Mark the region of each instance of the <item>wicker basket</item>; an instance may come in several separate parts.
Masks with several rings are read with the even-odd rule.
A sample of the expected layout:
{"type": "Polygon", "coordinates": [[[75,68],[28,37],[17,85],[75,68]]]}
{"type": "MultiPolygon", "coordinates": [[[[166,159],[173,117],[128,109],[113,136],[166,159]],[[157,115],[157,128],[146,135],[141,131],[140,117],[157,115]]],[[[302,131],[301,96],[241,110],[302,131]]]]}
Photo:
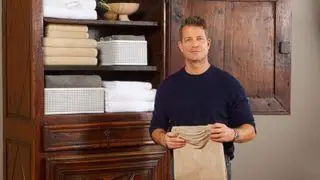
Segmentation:
{"type": "Polygon", "coordinates": [[[143,41],[123,40],[112,40],[110,41],[102,41],[98,42],[99,56],[101,66],[102,65],[148,65],[147,58],[147,41],[143,41]]]}
{"type": "Polygon", "coordinates": [[[104,88],[45,88],[45,114],[49,115],[50,114],[66,114],[87,113],[104,113],[104,88]]]}

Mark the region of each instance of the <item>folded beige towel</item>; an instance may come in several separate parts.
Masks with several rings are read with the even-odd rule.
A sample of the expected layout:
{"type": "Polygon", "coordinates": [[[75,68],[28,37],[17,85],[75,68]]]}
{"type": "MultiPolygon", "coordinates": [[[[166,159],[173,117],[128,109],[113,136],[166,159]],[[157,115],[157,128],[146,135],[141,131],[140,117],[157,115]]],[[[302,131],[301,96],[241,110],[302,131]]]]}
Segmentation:
{"type": "Polygon", "coordinates": [[[75,38],[79,39],[77,38],[84,39],[89,38],[89,34],[86,32],[73,32],[69,31],[55,30],[48,30],[50,31],[46,31],[45,34],[46,37],[61,38],[75,38]]]}
{"type": "Polygon", "coordinates": [[[57,57],[55,56],[66,57],[95,57],[97,56],[98,50],[95,48],[64,48],[48,47],[44,47],[44,55],[46,56],[50,56],[57,57]]]}
{"type": "Polygon", "coordinates": [[[44,64],[47,65],[97,65],[97,58],[89,57],[51,57],[45,56],[44,59],[44,64]]]}
{"type": "Polygon", "coordinates": [[[88,26],[84,25],[77,25],[61,24],[48,24],[46,27],[46,31],[56,30],[63,31],[71,31],[84,32],[88,32],[88,26]]]}
{"type": "Polygon", "coordinates": [[[49,38],[45,37],[44,40],[44,46],[47,47],[79,47],[83,48],[87,47],[89,48],[93,48],[97,47],[97,41],[93,39],[79,39],[61,38],[49,38]]]}
{"type": "Polygon", "coordinates": [[[208,126],[175,126],[172,128],[172,132],[176,132],[178,136],[183,138],[187,140],[187,144],[183,148],[175,149],[173,150],[174,154],[174,174],[175,180],[226,180],[227,178],[225,159],[223,147],[222,143],[213,142],[210,138],[210,132],[208,126]]]}

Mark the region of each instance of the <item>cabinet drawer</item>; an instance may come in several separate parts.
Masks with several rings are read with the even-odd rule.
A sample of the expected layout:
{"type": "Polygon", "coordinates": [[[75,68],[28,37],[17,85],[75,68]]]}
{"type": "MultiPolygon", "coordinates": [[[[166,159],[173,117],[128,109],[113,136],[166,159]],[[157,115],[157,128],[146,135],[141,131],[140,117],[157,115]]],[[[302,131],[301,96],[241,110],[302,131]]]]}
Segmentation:
{"type": "Polygon", "coordinates": [[[149,150],[135,151],[131,151],[119,153],[115,153],[82,155],[59,155],[52,157],[45,158],[46,166],[46,180],[76,180],[80,179],[91,180],[117,180],[115,179],[128,180],[164,180],[168,179],[166,173],[163,168],[168,165],[168,157],[166,151],[160,150],[155,151],[149,150]]]}
{"type": "Polygon", "coordinates": [[[70,150],[70,149],[99,148],[122,147],[134,146],[138,145],[153,144],[153,142],[149,135],[149,121],[144,121],[140,122],[115,122],[95,123],[91,123],[60,125],[48,125],[43,127],[43,132],[44,136],[43,141],[43,146],[45,151],[70,150]]]}

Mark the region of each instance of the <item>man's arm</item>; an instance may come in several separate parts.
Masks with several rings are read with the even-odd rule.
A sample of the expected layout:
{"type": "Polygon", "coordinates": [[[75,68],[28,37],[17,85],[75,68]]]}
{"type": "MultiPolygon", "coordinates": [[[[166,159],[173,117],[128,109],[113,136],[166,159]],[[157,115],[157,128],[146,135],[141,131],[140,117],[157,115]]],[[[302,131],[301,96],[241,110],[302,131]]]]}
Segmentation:
{"type": "Polygon", "coordinates": [[[211,140],[218,142],[231,142],[242,143],[247,142],[251,140],[256,136],[254,127],[250,124],[244,124],[237,128],[235,128],[233,129],[228,127],[224,124],[220,123],[216,123],[210,126],[211,136],[211,140]]]}
{"type": "Polygon", "coordinates": [[[213,124],[210,129],[211,133],[211,140],[219,142],[231,142],[242,143],[250,141],[254,139],[256,135],[255,123],[253,115],[244,90],[239,81],[233,78],[231,85],[228,89],[231,89],[230,98],[228,104],[228,112],[230,119],[228,126],[224,124],[218,123],[213,124]]]}
{"type": "Polygon", "coordinates": [[[153,131],[151,135],[151,137],[155,143],[162,145],[163,147],[167,147],[165,140],[166,131],[162,130],[164,129],[158,128],[154,130],[153,131]]]}
{"type": "Polygon", "coordinates": [[[167,132],[162,129],[158,128],[154,130],[151,135],[153,140],[158,144],[159,144],[166,148],[171,149],[182,148],[186,143],[187,142],[183,139],[177,136],[177,134],[173,132],[167,132]]]}
{"type": "Polygon", "coordinates": [[[233,129],[234,133],[234,139],[233,137],[234,142],[239,143],[244,143],[250,141],[254,139],[256,135],[255,128],[250,124],[244,124],[242,125],[238,128],[233,129]],[[237,134],[237,132],[239,136],[237,137],[236,138],[237,134]]]}

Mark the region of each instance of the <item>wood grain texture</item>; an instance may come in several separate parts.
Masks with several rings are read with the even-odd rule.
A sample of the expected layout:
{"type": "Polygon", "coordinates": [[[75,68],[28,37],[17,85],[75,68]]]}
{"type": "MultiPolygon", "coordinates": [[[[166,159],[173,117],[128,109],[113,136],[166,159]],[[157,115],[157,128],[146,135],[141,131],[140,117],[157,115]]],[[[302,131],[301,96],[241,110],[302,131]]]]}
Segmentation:
{"type": "Polygon", "coordinates": [[[65,125],[81,123],[100,122],[110,122],[111,124],[116,123],[114,124],[122,125],[134,123],[138,123],[142,121],[150,122],[150,121],[152,117],[152,112],[121,112],[117,113],[104,113],[86,114],[88,115],[82,114],[58,115],[50,115],[44,116],[44,120],[42,121],[42,125],[57,125],[61,124],[65,125]]]}
{"type": "Polygon", "coordinates": [[[7,179],[11,179],[28,180],[32,180],[31,174],[32,175],[31,169],[32,169],[31,163],[32,164],[31,160],[33,156],[32,157],[31,150],[31,144],[14,139],[6,139],[4,147],[5,147],[5,151],[6,153],[4,161],[5,161],[4,165],[6,166],[6,172],[5,170],[6,178],[7,179]]]}
{"type": "Polygon", "coordinates": [[[78,69],[51,69],[50,73],[63,74],[90,74],[95,73],[108,80],[134,80],[147,81],[151,80],[156,88],[165,77],[167,54],[166,32],[167,28],[167,12],[165,0],[141,0],[141,5],[137,13],[129,18],[139,21],[125,22],[117,22],[76,20],[44,18],[42,8],[42,0],[13,0],[2,0],[3,26],[3,64],[4,82],[4,135],[5,143],[4,154],[5,158],[4,179],[25,179],[29,180],[60,179],[121,179],[125,178],[142,179],[159,179],[164,180],[169,179],[169,172],[167,168],[169,161],[166,151],[152,142],[148,130],[152,113],[115,113],[64,115],[58,115],[44,116],[44,75],[49,72],[44,69],[43,60],[43,32],[45,23],[58,23],[85,24],[89,25],[90,37],[98,40],[100,37],[113,34],[124,34],[145,35],[148,42],[148,58],[149,66],[142,67],[114,67],[110,69],[78,69]],[[66,157],[65,161],[60,159],[66,157]]]}
{"type": "Polygon", "coordinates": [[[3,29],[3,60],[4,104],[4,119],[3,123],[5,148],[4,149],[5,162],[4,171],[4,179],[39,179],[36,169],[39,164],[37,160],[39,156],[39,152],[33,150],[37,149],[39,135],[37,129],[40,125],[40,118],[35,119],[41,115],[41,92],[38,88],[43,80],[39,81],[42,76],[36,72],[41,65],[36,62],[41,54],[41,38],[38,34],[40,31],[35,24],[39,23],[37,9],[33,9],[39,0],[26,1],[20,0],[14,1],[4,0],[2,5],[3,29]]]}
{"type": "Polygon", "coordinates": [[[274,21],[273,4],[268,2],[227,2],[226,14],[227,18],[226,29],[224,69],[238,79],[244,87],[248,97],[269,97],[273,95],[274,81],[274,21]]]}
{"type": "Polygon", "coordinates": [[[226,28],[225,30],[226,7],[226,3],[221,1],[217,2],[211,1],[206,1],[202,3],[198,3],[197,1],[193,1],[193,14],[201,17],[206,18],[205,19],[207,23],[208,35],[211,40],[211,45],[210,50],[208,55],[210,63],[215,64],[217,67],[222,68],[224,67],[224,54],[225,38],[225,34],[226,28]]]}
{"type": "MultiPolygon", "coordinates": [[[[280,0],[224,0],[223,1],[230,2],[276,2],[280,0]]],[[[205,1],[221,1],[223,0],[204,0],[205,1]]]]}
{"type": "Polygon", "coordinates": [[[178,42],[180,39],[179,30],[181,23],[182,19],[183,19],[188,16],[191,15],[192,9],[192,1],[188,0],[173,0],[169,2],[170,14],[170,19],[169,17],[170,25],[170,40],[167,42],[170,42],[169,51],[168,71],[168,75],[173,73],[179,70],[182,66],[184,62],[184,60],[182,56],[178,47],[178,42]]]}
{"type": "Polygon", "coordinates": [[[5,106],[6,108],[4,112],[5,116],[17,117],[24,120],[30,120],[31,116],[31,83],[30,79],[31,73],[31,61],[32,55],[30,50],[32,46],[31,41],[31,32],[32,28],[30,23],[31,21],[32,10],[30,2],[21,0],[15,1],[4,0],[3,12],[4,18],[4,24],[3,29],[4,31],[3,38],[5,48],[3,53],[4,67],[4,80],[5,106]],[[14,11],[9,9],[15,9],[14,11]],[[18,10],[19,14],[16,13],[18,10]]]}
{"type": "MultiPolygon", "coordinates": [[[[290,93],[291,61],[291,0],[285,0],[272,1],[264,0],[221,0],[217,1],[213,0],[174,0],[170,2],[172,11],[170,22],[171,30],[169,38],[172,45],[174,46],[179,38],[178,34],[179,22],[184,15],[197,15],[206,18],[209,34],[212,39],[211,47],[209,51],[209,61],[216,66],[228,72],[239,80],[244,87],[254,114],[290,114],[290,93]]],[[[184,65],[183,58],[178,48],[172,47],[171,51],[168,71],[168,75],[174,73],[184,65]]]]}
{"type": "Polygon", "coordinates": [[[45,66],[45,70],[46,72],[53,71],[152,71],[158,71],[158,70],[157,66],[152,66],[134,65],[114,65],[112,66],[45,66]]]}
{"type": "Polygon", "coordinates": [[[292,8],[292,4],[291,0],[279,0],[276,5],[276,18],[277,16],[276,25],[276,44],[275,42],[277,48],[275,52],[275,59],[276,57],[275,66],[275,97],[279,103],[284,107],[286,113],[290,114],[290,110],[291,88],[291,50],[292,28],[292,21],[291,23],[292,18],[291,11],[287,10],[292,8]],[[280,52],[281,43],[285,42],[288,43],[287,51],[290,52],[284,54],[280,52]]]}
{"type": "Polygon", "coordinates": [[[120,122],[88,123],[68,125],[59,125],[43,126],[43,132],[44,136],[43,143],[45,151],[73,150],[82,149],[106,148],[119,147],[139,146],[149,144],[154,144],[150,137],[148,127],[149,129],[149,121],[139,121],[134,123],[120,122]],[[123,127],[122,124],[127,124],[123,127]]]}
{"type": "Polygon", "coordinates": [[[140,151],[135,151],[116,153],[100,154],[96,155],[90,154],[86,155],[58,156],[50,157],[46,159],[46,180],[56,180],[79,179],[91,179],[89,180],[103,179],[114,180],[124,178],[124,179],[131,178],[140,178],[148,180],[151,179],[165,179],[166,174],[162,173],[163,169],[161,169],[162,165],[161,159],[165,158],[166,151],[161,150],[155,151],[149,151],[147,147],[142,147],[140,151]]]}
{"type": "Polygon", "coordinates": [[[117,21],[99,20],[82,20],[68,19],[48,18],[44,18],[44,22],[47,23],[69,24],[74,24],[98,26],[126,26],[130,27],[131,26],[140,26],[147,27],[151,26],[151,27],[155,26],[159,26],[158,22],[148,21],[117,21]]]}

